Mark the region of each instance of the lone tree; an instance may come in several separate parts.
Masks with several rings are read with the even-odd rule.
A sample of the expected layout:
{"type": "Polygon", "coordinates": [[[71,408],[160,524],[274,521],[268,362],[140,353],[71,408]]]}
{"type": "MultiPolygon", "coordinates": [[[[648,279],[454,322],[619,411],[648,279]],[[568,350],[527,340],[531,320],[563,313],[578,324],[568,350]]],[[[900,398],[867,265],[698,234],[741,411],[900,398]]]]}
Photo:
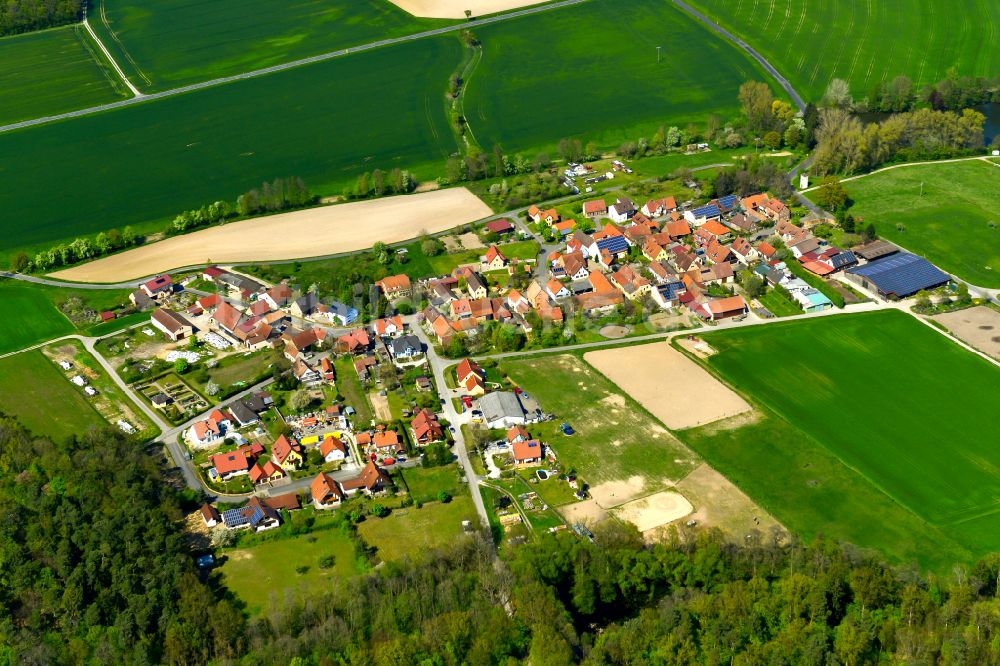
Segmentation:
{"type": "Polygon", "coordinates": [[[467,20],[471,20],[472,16],[472,11],[468,9],[466,9],[464,13],[465,13],[467,20]]]}

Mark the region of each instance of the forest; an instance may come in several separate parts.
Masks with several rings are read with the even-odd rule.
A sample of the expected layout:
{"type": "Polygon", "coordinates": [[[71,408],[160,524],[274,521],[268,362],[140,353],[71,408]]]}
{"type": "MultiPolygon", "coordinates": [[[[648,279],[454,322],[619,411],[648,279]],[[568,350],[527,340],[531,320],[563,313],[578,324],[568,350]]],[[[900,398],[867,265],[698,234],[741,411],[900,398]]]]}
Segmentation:
{"type": "Polygon", "coordinates": [[[183,515],[196,507],[198,499],[172,489],[162,455],[112,431],[93,430],[57,443],[33,436],[11,419],[0,417],[0,664],[110,663],[131,664],[442,664],[731,664],[996,663],[1000,657],[1000,558],[994,556],[941,577],[886,565],[878,555],[820,538],[811,543],[781,541],[774,534],[755,534],[738,546],[709,531],[651,546],[633,529],[611,521],[595,529],[592,543],[567,530],[506,550],[495,560],[493,544],[478,536],[464,538],[445,550],[425,552],[419,560],[383,564],[370,574],[337,581],[303,600],[277,599],[260,615],[249,618],[218,576],[198,578],[183,530],[183,515]]]}
{"type": "Polygon", "coordinates": [[[71,23],[82,19],[83,0],[7,0],[0,4],[0,36],[15,34],[71,23]]]}

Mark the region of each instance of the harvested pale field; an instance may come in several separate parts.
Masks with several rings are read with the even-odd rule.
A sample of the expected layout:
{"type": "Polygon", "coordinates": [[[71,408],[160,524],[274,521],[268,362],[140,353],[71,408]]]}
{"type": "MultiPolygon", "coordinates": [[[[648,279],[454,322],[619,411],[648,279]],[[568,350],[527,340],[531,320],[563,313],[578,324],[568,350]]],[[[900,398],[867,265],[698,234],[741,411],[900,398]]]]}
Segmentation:
{"type": "Polygon", "coordinates": [[[750,411],[752,407],[737,394],[691,360],[665,342],[591,352],[584,355],[585,360],[625,391],[670,429],[683,429],[702,425],[750,411]]]}
{"type": "Polygon", "coordinates": [[[694,513],[688,518],[697,522],[696,527],[718,528],[735,541],[744,539],[745,535],[755,530],[765,533],[777,530],[781,533],[785,532],[784,527],[754,502],[743,492],[721,474],[707,464],[702,464],[677,484],[676,489],[692,502],[695,508],[694,513]]]}
{"type": "Polygon", "coordinates": [[[473,16],[482,16],[538,4],[541,4],[547,0],[389,0],[395,5],[417,17],[449,19],[466,19],[466,10],[470,10],[473,16]]]}
{"type": "Polygon", "coordinates": [[[1000,361],[1000,312],[985,306],[978,306],[955,312],[933,316],[932,319],[946,327],[952,334],[972,346],[1000,361]]]}
{"type": "Polygon", "coordinates": [[[691,503],[680,493],[672,491],[663,491],[627,503],[616,508],[614,512],[617,517],[636,526],[639,531],[644,533],[666,525],[689,515],[693,510],[691,503]]]}
{"type": "Polygon", "coordinates": [[[187,266],[215,263],[231,263],[306,258],[362,250],[379,241],[393,243],[414,238],[422,232],[435,233],[488,216],[492,211],[466,188],[451,188],[437,191],[322,207],[241,221],[171,238],[54,273],[52,277],[79,282],[115,282],[135,279],[187,266]]]}

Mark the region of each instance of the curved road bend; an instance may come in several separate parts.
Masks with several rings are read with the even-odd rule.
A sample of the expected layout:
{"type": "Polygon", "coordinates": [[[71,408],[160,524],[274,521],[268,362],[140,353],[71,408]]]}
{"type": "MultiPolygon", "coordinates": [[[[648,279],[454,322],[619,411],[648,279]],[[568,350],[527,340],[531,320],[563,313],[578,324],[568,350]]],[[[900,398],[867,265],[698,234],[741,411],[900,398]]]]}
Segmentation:
{"type": "Polygon", "coordinates": [[[805,103],[802,98],[795,90],[789,81],[780,74],[761,54],[748,44],[682,0],[672,0],[675,5],[710,28],[738,46],[757,61],[779,84],[786,91],[800,111],[805,110],[805,103]]]}
{"type": "Polygon", "coordinates": [[[381,40],[365,44],[337,50],[243,73],[196,83],[169,90],[145,94],[132,98],[69,112],[38,118],[0,126],[0,132],[5,132],[61,120],[89,115],[225,84],[266,75],[355,53],[371,50],[382,47],[460,31],[482,25],[487,25],[525,16],[583,3],[589,0],[559,0],[561,1],[536,6],[508,13],[483,18],[399,37],[381,40]]]}

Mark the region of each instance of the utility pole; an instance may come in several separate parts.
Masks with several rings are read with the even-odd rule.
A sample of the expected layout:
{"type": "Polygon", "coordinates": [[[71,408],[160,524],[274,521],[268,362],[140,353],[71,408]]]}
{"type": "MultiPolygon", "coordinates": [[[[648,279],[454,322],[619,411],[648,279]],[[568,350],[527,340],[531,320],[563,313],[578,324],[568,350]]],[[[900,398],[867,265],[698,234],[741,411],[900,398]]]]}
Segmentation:
{"type": "Polygon", "coordinates": [[[657,46],[656,48],[657,52],[657,63],[661,63],[661,46],[657,46]]]}
{"type": "Polygon", "coordinates": [[[920,196],[922,197],[924,194],[924,181],[921,181],[920,190],[920,196]]]}

